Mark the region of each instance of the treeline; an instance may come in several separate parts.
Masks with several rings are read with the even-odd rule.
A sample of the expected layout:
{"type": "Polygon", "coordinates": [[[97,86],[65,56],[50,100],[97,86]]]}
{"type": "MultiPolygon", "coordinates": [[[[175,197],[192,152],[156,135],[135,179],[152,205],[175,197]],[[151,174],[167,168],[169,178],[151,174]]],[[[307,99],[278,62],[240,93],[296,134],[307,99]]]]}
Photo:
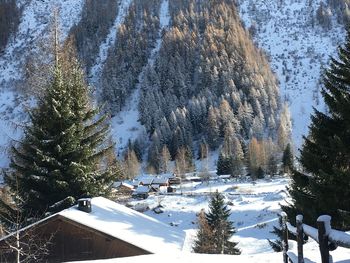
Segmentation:
{"type": "Polygon", "coordinates": [[[80,22],[72,28],[70,34],[74,36],[75,41],[79,57],[83,61],[84,61],[87,73],[88,73],[92,66],[99,51],[99,47],[109,33],[109,30],[112,25],[117,14],[118,10],[117,6],[118,2],[117,0],[106,0],[102,1],[94,0],[86,0],[82,11],[81,18],[80,22]]]}
{"type": "Polygon", "coordinates": [[[135,0],[131,6],[123,24],[119,28],[117,34],[117,40],[114,47],[110,48],[107,60],[102,71],[102,94],[103,98],[108,104],[111,111],[112,115],[118,112],[124,104],[126,99],[132,92],[138,80],[139,75],[146,64],[156,40],[158,38],[159,24],[159,16],[160,0],[155,0],[149,1],[135,0]]]}
{"type": "Polygon", "coordinates": [[[0,52],[2,52],[6,46],[8,42],[10,35],[17,30],[18,25],[20,21],[20,15],[21,13],[19,9],[16,4],[16,0],[0,0],[0,52]]]}
{"type": "MultiPolygon", "coordinates": [[[[194,149],[216,149],[224,144],[228,145],[221,148],[222,153],[228,157],[237,154],[223,149],[242,149],[243,159],[247,158],[247,144],[254,137],[260,140],[270,140],[275,143],[277,139],[277,131],[282,124],[279,119],[280,105],[278,90],[275,77],[272,72],[264,55],[252,42],[248,32],[243,28],[233,1],[192,1],[178,0],[169,2],[171,12],[172,26],[163,36],[162,46],[154,66],[146,69],[142,84],[139,109],[141,121],[151,135],[152,144],[149,149],[148,162],[158,173],[161,166],[159,158],[165,146],[168,150],[172,159],[177,159],[180,150],[185,150],[189,156],[201,158],[201,154],[194,153],[194,149]],[[193,144],[199,141],[200,145],[193,144]]],[[[286,135],[289,130],[285,127],[286,135]]]]}

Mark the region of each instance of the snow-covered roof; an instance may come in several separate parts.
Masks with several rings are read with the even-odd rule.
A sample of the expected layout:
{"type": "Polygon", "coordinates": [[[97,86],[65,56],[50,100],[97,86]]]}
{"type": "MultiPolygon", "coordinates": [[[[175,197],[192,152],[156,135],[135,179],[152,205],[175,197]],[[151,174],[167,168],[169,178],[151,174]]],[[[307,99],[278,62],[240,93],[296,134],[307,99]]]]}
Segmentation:
{"type": "Polygon", "coordinates": [[[141,183],[144,185],[151,185],[154,179],[155,178],[145,178],[141,180],[141,183]]]}
{"type": "MultiPolygon", "coordinates": [[[[96,197],[91,199],[92,211],[89,213],[78,210],[76,206],[71,207],[28,226],[21,231],[43,222],[56,216],[61,216],[77,223],[101,232],[126,242],[147,251],[151,253],[176,253],[182,250],[185,237],[185,233],[181,230],[177,230],[155,219],[119,204],[115,202],[102,197],[96,197]]],[[[1,240],[9,237],[7,236],[0,239],[1,240]]]]}
{"type": "Polygon", "coordinates": [[[148,193],[150,192],[150,188],[147,186],[139,185],[141,186],[139,186],[136,188],[134,193],[137,194],[144,193],[148,193]]]}
{"type": "Polygon", "coordinates": [[[154,184],[165,184],[169,182],[169,178],[161,177],[159,178],[154,178],[153,182],[151,183],[154,184]]]}
{"type": "Polygon", "coordinates": [[[113,188],[119,188],[120,186],[124,186],[131,189],[135,188],[133,186],[133,185],[130,184],[125,182],[114,182],[113,184],[113,188]]]}
{"type": "Polygon", "coordinates": [[[112,201],[102,197],[96,197],[91,199],[92,208],[92,212],[88,213],[78,210],[76,206],[70,208],[57,213],[60,215],[71,220],[112,236],[143,249],[152,253],[168,253],[181,251],[183,245],[185,234],[181,231],[176,231],[169,226],[157,220],[138,212],[112,201]]]}

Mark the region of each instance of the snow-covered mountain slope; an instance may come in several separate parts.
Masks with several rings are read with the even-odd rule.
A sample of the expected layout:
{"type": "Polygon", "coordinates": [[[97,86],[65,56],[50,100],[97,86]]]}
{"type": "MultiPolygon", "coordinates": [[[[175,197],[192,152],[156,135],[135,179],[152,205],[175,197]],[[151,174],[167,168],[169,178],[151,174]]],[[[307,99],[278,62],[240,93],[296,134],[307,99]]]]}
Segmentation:
{"type": "Polygon", "coordinates": [[[256,31],[255,39],[258,45],[264,49],[270,58],[273,70],[277,73],[278,78],[280,82],[280,87],[282,98],[288,101],[292,115],[293,125],[293,134],[295,145],[300,148],[302,141],[302,135],[307,135],[310,116],[313,113],[312,106],[324,111],[323,101],[320,95],[320,86],[319,84],[322,67],[326,67],[330,56],[335,55],[337,46],[343,42],[345,34],[343,25],[338,24],[335,18],[332,19],[332,26],[330,30],[325,29],[318,24],[316,17],[316,11],[320,4],[321,0],[308,1],[302,0],[285,0],[281,1],[269,0],[262,1],[248,0],[238,0],[241,18],[247,28],[255,27],[256,31]],[[315,23],[312,27],[312,19],[315,23]]]}
{"type": "Polygon", "coordinates": [[[149,66],[152,66],[159,51],[162,43],[161,32],[167,29],[169,25],[170,21],[169,8],[169,4],[168,0],[163,0],[160,9],[159,17],[160,21],[160,29],[159,36],[156,42],[155,46],[152,50],[146,66],[142,70],[138,77],[138,83],[136,86],[135,90],[124,107],[112,120],[112,135],[114,140],[117,144],[117,148],[118,156],[125,149],[128,143],[129,139],[133,141],[139,137],[147,138],[147,136],[142,136],[146,134],[146,130],[139,120],[139,113],[138,109],[140,92],[140,84],[142,81],[145,69],[149,66]]]}
{"type": "Polygon", "coordinates": [[[80,20],[80,15],[84,1],[82,0],[63,0],[61,1],[47,0],[38,1],[32,0],[30,1],[19,1],[18,4],[22,11],[20,22],[17,32],[11,38],[5,50],[0,56],[0,167],[7,167],[9,162],[8,151],[11,140],[18,139],[21,133],[21,127],[24,123],[26,118],[25,111],[31,103],[29,98],[25,99],[13,89],[16,81],[22,79],[24,74],[26,58],[32,51],[38,48],[43,39],[49,37],[49,24],[53,20],[54,10],[58,10],[60,25],[60,40],[62,41],[66,38],[71,27],[80,20]]]}
{"type": "Polygon", "coordinates": [[[23,10],[18,29],[14,36],[12,37],[7,46],[4,54],[0,56],[0,88],[11,85],[11,81],[21,79],[23,76],[23,64],[27,56],[31,50],[37,48],[43,37],[48,37],[49,26],[54,14],[54,10],[57,10],[59,15],[58,19],[60,24],[60,36],[61,40],[65,39],[71,27],[79,21],[82,8],[84,1],[82,0],[61,0],[63,1],[45,0],[40,1],[33,0],[21,3],[23,10]]]}
{"type": "Polygon", "coordinates": [[[118,14],[116,17],[112,27],[110,29],[109,33],[106,38],[104,42],[100,45],[99,50],[98,56],[95,61],[95,65],[92,67],[90,77],[89,75],[89,80],[90,84],[96,87],[97,87],[100,80],[103,67],[108,55],[108,48],[113,47],[116,41],[117,33],[118,28],[122,22],[123,22],[132,1],[130,0],[124,0],[122,1],[121,1],[118,8],[119,10],[118,14]]]}

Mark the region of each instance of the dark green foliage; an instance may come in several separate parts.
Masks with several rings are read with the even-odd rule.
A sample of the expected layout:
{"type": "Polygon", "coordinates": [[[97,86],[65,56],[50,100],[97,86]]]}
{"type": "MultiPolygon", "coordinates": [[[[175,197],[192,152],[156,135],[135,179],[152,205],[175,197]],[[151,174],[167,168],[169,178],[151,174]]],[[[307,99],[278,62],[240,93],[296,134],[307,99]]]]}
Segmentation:
{"type": "Polygon", "coordinates": [[[293,168],[293,154],[291,149],[291,145],[289,144],[288,144],[285,149],[283,153],[282,160],[283,170],[285,173],[289,173],[293,168]]]}
{"type": "Polygon", "coordinates": [[[220,175],[227,175],[232,173],[232,159],[230,156],[226,156],[222,153],[220,153],[218,158],[217,165],[217,174],[220,175]]]}
{"type": "Polygon", "coordinates": [[[16,0],[0,0],[0,53],[5,48],[11,34],[13,34],[16,30],[20,21],[20,15],[21,13],[16,4],[16,0]]]}
{"type": "Polygon", "coordinates": [[[348,29],[346,44],[340,48],[338,54],[340,59],[332,59],[329,68],[325,73],[322,94],[328,109],[327,113],[323,113],[316,110],[312,118],[309,137],[305,138],[305,142],[301,150],[300,162],[303,167],[303,173],[299,172],[294,172],[292,177],[293,181],[289,191],[293,201],[289,206],[283,208],[292,219],[298,212],[304,215],[304,221],[308,224],[315,225],[317,217],[322,214],[328,214],[332,216],[332,226],[341,229],[350,229],[350,222],[345,214],[350,210],[350,168],[349,164],[350,154],[350,29],[348,29]]]}
{"type": "Polygon", "coordinates": [[[267,167],[267,171],[265,172],[271,176],[273,176],[277,174],[278,170],[278,165],[276,156],[273,154],[271,154],[270,158],[268,160],[267,167]]]}
{"type": "Polygon", "coordinates": [[[99,109],[92,108],[89,99],[87,86],[84,81],[83,73],[72,52],[60,57],[54,68],[53,76],[47,88],[46,94],[38,102],[38,106],[30,110],[30,116],[31,124],[24,129],[24,138],[12,147],[11,170],[5,176],[5,181],[12,189],[16,189],[18,183],[19,194],[24,203],[23,208],[25,214],[44,213],[51,207],[53,212],[63,208],[60,204],[70,204],[80,197],[105,196],[109,194],[110,188],[117,175],[115,160],[107,160],[107,154],[113,151],[113,144],[108,142],[109,128],[107,122],[107,116],[99,114],[99,109]]]}
{"type": "Polygon", "coordinates": [[[264,178],[265,174],[265,172],[261,166],[259,166],[256,173],[257,178],[260,179],[264,178]]]}
{"type": "Polygon", "coordinates": [[[235,232],[235,228],[233,227],[233,223],[229,221],[230,211],[225,204],[223,195],[216,191],[211,198],[209,205],[209,212],[205,214],[205,221],[202,217],[202,223],[200,220],[200,227],[195,244],[194,248],[194,252],[198,253],[219,254],[230,254],[235,255],[240,254],[240,250],[236,248],[237,243],[229,241],[231,237],[235,232]]]}

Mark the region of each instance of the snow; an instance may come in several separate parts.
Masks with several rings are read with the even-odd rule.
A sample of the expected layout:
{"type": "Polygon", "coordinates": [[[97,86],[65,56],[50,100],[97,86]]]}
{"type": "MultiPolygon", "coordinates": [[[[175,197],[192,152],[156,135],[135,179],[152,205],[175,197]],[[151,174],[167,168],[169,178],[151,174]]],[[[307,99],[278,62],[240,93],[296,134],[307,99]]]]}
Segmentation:
{"type": "Polygon", "coordinates": [[[313,106],[320,110],[324,110],[324,104],[320,94],[320,86],[319,84],[322,67],[326,67],[330,56],[336,55],[337,46],[342,43],[345,37],[345,32],[343,26],[338,24],[335,18],[332,21],[332,28],[328,31],[319,26],[315,17],[315,26],[311,27],[311,12],[315,13],[321,1],[321,0],[308,1],[302,0],[286,0],[282,1],[270,0],[263,1],[249,0],[239,0],[240,4],[240,15],[248,29],[254,23],[257,27],[257,33],[254,38],[260,47],[264,49],[268,56],[270,57],[272,69],[276,72],[280,83],[281,95],[283,100],[287,100],[292,114],[293,130],[293,138],[296,146],[300,147],[302,143],[302,135],[307,135],[310,122],[310,116],[313,112],[313,106]]]}
{"type": "Polygon", "coordinates": [[[158,53],[162,43],[161,32],[167,29],[169,25],[170,21],[169,8],[169,4],[167,0],[163,0],[160,7],[160,12],[159,16],[160,22],[160,33],[155,45],[155,46],[152,50],[146,66],[142,70],[138,77],[138,83],[136,86],[134,91],[126,103],[122,110],[116,116],[112,118],[112,136],[117,145],[117,154],[120,155],[126,147],[129,140],[134,140],[141,137],[145,140],[147,140],[145,135],[146,131],[143,125],[139,121],[139,114],[138,110],[140,91],[140,84],[138,84],[142,82],[144,71],[148,66],[152,66],[158,53]]]}
{"type": "MultiPolygon", "coordinates": [[[[183,195],[178,194],[152,196],[145,200],[130,201],[128,205],[135,206],[151,207],[144,213],[170,226],[177,231],[184,231],[186,235],[182,251],[166,257],[168,263],[182,262],[186,263],[199,262],[205,263],[214,262],[239,262],[243,263],[258,262],[282,262],[283,254],[273,252],[266,239],[272,239],[276,237],[269,232],[278,224],[278,216],[281,212],[279,204],[284,202],[286,197],[284,190],[290,179],[282,178],[260,180],[253,182],[246,179],[223,181],[219,180],[206,183],[189,182],[182,185],[183,195]],[[217,190],[222,192],[232,213],[230,218],[234,223],[237,231],[232,238],[238,243],[238,247],[242,250],[242,255],[207,255],[191,253],[193,241],[197,230],[196,215],[202,208],[207,209],[211,193],[217,190]],[[161,204],[163,213],[158,214],[152,210],[161,204]]],[[[90,261],[85,262],[111,263],[116,262],[127,263],[150,262],[164,262],[164,256],[156,254],[135,257],[90,261]]],[[[312,263],[321,262],[318,243],[310,239],[304,246],[304,252],[305,262],[312,263]]],[[[334,262],[350,262],[350,249],[339,248],[331,252],[334,262]]],[[[297,255],[297,242],[289,240],[290,254],[297,255]]]]}
{"type": "Polygon", "coordinates": [[[91,85],[97,87],[101,77],[103,66],[107,58],[108,54],[108,49],[114,46],[117,39],[117,31],[119,27],[123,22],[127,14],[132,1],[130,0],[122,0],[118,7],[118,13],[116,17],[112,27],[111,27],[107,36],[104,42],[100,46],[98,55],[93,66],[89,77],[89,81],[91,85]]]}
{"type": "Polygon", "coordinates": [[[152,253],[158,253],[162,254],[167,253],[181,252],[184,238],[184,233],[180,230],[174,229],[155,219],[102,197],[91,198],[92,212],[88,213],[78,210],[76,206],[62,211],[58,213],[59,215],[117,238],[141,248],[152,253]]]}
{"type": "Polygon", "coordinates": [[[331,241],[341,245],[345,247],[350,248],[350,234],[348,233],[344,233],[344,232],[332,229],[330,232],[329,237],[329,238],[331,241]]]}
{"type": "MultiPolygon", "coordinates": [[[[175,229],[184,231],[186,234],[182,253],[191,253],[189,254],[180,254],[174,258],[179,261],[184,262],[211,262],[216,259],[219,262],[225,262],[229,260],[237,262],[282,262],[282,253],[276,253],[272,251],[267,239],[274,239],[277,237],[269,232],[273,230],[273,226],[278,226],[278,216],[281,212],[280,205],[289,200],[284,189],[291,181],[287,178],[282,177],[280,178],[258,180],[254,182],[249,180],[248,178],[224,180],[213,180],[208,183],[194,182],[187,182],[179,186],[176,193],[165,195],[152,196],[145,200],[133,200],[128,203],[132,206],[141,205],[151,208],[144,213],[155,218],[164,223],[173,226],[175,229]],[[237,231],[233,236],[232,240],[238,242],[238,246],[241,250],[242,254],[238,256],[200,255],[191,254],[193,242],[197,231],[196,216],[202,209],[208,209],[208,204],[211,194],[217,190],[222,193],[231,212],[230,220],[233,221],[237,231]],[[161,204],[163,213],[157,214],[151,210],[161,204]],[[181,188],[182,194],[179,193],[181,188]]],[[[304,255],[308,262],[320,262],[318,244],[310,238],[308,243],[304,245],[304,255]]],[[[333,262],[347,262],[343,260],[350,259],[350,250],[339,248],[335,251],[331,252],[335,261],[333,262]]],[[[152,257],[144,256],[142,257],[125,259],[125,262],[138,262],[151,260],[156,262],[162,260],[156,256],[152,257]]],[[[297,255],[297,246],[295,242],[289,241],[290,250],[297,255]]],[[[317,229],[314,230],[317,238],[317,229]]],[[[309,227],[310,232],[314,229],[309,227]]]]}
{"type": "Polygon", "coordinates": [[[317,229],[307,225],[303,224],[303,229],[304,233],[308,235],[310,237],[316,241],[318,241],[318,231],[317,229]]]}
{"type": "Polygon", "coordinates": [[[80,20],[80,16],[84,1],[82,0],[63,0],[59,1],[51,0],[46,0],[38,1],[32,0],[27,3],[22,5],[24,9],[21,18],[17,31],[8,44],[3,55],[0,56],[0,87],[8,85],[10,81],[21,79],[26,56],[29,55],[30,49],[36,49],[39,45],[39,41],[41,41],[43,36],[49,37],[48,36],[49,25],[55,10],[59,10],[60,41],[64,40],[67,36],[70,28],[80,20]]]}
{"type": "Polygon", "coordinates": [[[330,234],[331,230],[331,226],[330,221],[331,223],[331,217],[328,215],[322,215],[318,217],[317,222],[323,222],[325,227],[325,234],[328,235],[330,234]]]}
{"type": "Polygon", "coordinates": [[[28,106],[26,102],[19,96],[13,92],[8,90],[0,91],[0,167],[4,168],[8,167],[9,163],[9,157],[8,152],[10,148],[10,143],[14,140],[16,140],[20,138],[22,134],[22,127],[26,122],[26,117],[25,110],[28,106]]]}

